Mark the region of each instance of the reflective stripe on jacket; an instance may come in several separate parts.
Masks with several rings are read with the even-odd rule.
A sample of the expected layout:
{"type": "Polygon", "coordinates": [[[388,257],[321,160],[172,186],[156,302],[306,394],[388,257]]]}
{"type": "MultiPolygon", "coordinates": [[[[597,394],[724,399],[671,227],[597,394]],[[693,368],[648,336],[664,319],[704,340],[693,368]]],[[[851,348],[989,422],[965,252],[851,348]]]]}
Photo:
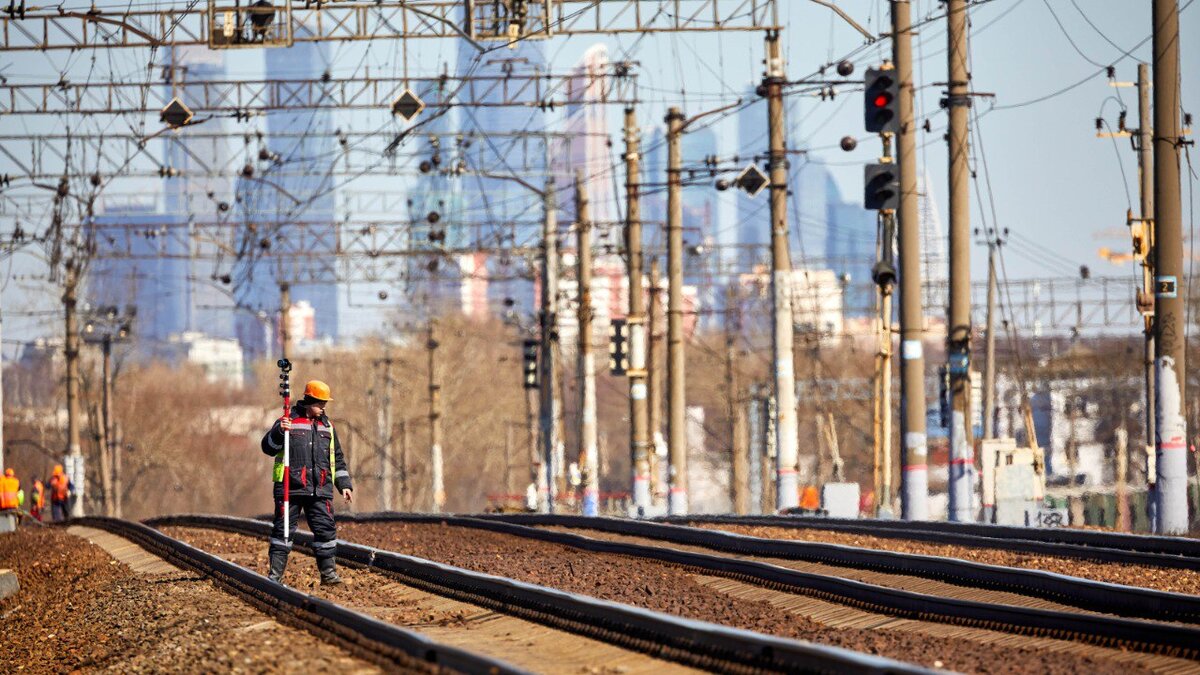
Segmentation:
{"type": "MultiPolygon", "coordinates": [[[[333,497],[334,485],[339,490],[352,489],[352,482],[342,450],[336,441],[336,435],[332,424],[326,415],[316,419],[308,418],[301,407],[297,405],[290,410],[292,425],[289,439],[290,469],[289,492],[293,494],[329,498],[333,497]]],[[[275,458],[273,475],[274,489],[277,496],[281,496],[284,474],[282,451],[283,447],[283,433],[277,420],[270,431],[262,438],[262,452],[275,458]]]]}

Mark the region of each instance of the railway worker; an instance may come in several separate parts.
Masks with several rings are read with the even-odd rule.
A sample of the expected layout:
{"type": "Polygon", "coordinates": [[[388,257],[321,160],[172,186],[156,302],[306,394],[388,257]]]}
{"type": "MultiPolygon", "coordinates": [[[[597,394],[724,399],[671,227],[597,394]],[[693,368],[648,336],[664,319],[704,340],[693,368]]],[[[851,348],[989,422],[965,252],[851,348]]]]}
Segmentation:
{"type": "Polygon", "coordinates": [[[34,478],[32,482],[29,511],[32,518],[40,522],[43,520],[43,511],[45,503],[45,490],[44,485],[40,479],[34,478]]]}
{"type": "Polygon", "coordinates": [[[56,522],[66,520],[70,512],[70,500],[73,493],[73,485],[64,472],[62,465],[55,465],[49,482],[52,520],[56,522]]]}
{"type": "Polygon", "coordinates": [[[11,467],[4,470],[4,476],[0,478],[0,510],[17,510],[21,504],[23,496],[21,492],[19,479],[15,475],[15,471],[11,467]]]}
{"type": "Polygon", "coordinates": [[[352,482],[342,450],[325,409],[332,398],[328,385],[315,379],[306,384],[303,399],[294,405],[286,416],[277,421],[261,441],[262,452],[275,458],[273,494],[275,503],[274,522],[269,544],[270,578],[278,583],[282,580],[298,519],[302,510],[313,535],[312,546],[319,570],[322,586],[342,583],[336,572],[336,531],[332,508],[334,488],[348,501],[352,501],[352,482]],[[284,433],[289,433],[289,533],[285,539],[283,517],[283,451],[284,433]]]}

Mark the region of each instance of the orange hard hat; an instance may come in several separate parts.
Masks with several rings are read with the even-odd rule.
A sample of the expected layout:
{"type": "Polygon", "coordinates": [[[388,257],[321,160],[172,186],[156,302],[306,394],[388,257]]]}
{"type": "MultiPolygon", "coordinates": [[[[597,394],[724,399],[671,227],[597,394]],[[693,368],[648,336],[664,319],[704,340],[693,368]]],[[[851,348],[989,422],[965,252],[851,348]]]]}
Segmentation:
{"type": "Polygon", "coordinates": [[[59,464],[56,464],[53,468],[53,474],[62,474],[64,470],[63,471],[63,466],[59,464]]]}
{"type": "Polygon", "coordinates": [[[315,399],[321,401],[331,401],[332,399],[330,388],[326,383],[318,380],[307,381],[304,393],[305,398],[315,399]]]}
{"type": "Polygon", "coordinates": [[[7,477],[14,477],[15,475],[15,470],[11,468],[6,468],[4,474],[7,477]]]}

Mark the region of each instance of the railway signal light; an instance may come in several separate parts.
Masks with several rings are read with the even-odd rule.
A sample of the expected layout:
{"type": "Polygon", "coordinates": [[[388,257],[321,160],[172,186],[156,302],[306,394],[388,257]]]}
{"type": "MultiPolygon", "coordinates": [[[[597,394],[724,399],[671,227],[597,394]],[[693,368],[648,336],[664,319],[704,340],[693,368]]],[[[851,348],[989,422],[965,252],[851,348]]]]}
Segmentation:
{"type": "Polygon", "coordinates": [[[864,114],[866,131],[878,133],[895,133],[899,126],[898,94],[899,88],[894,69],[866,69],[864,76],[864,114]]]}
{"type": "Polygon", "coordinates": [[[864,208],[878,210],[894,210],[898,208],[900,190],[898,168],[892,163],[867,164],[864,168],[864,208]]]}
{"type": "Polygon", "coordinates": [[[523,342],[523,383],[525,389],[538,389],[538,365],[537,361],[539,344],[537,340],[528,339],[523,342]]]}
{"type": "Polygon", "coordinates": [[[611,375],[622,376],[627,374],[629,366],[628,359],[628,352],[629,338],[627,321],[623,319],[612,319],[610,329],[610,358],[609,367],[611,375]]]}

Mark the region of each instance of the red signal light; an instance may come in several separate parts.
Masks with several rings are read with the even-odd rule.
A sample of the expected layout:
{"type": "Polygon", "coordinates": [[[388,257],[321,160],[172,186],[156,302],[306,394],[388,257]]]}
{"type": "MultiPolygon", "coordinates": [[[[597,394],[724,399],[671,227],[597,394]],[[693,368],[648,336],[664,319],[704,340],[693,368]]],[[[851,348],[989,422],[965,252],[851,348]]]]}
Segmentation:
{"type": "Polygon", "coordinates": [[[890,94],[886,93],[880,93],[874,97],[873,102],[874,107],[879,108],[884,108],[891,102],[891,98],[890,94]]]}

